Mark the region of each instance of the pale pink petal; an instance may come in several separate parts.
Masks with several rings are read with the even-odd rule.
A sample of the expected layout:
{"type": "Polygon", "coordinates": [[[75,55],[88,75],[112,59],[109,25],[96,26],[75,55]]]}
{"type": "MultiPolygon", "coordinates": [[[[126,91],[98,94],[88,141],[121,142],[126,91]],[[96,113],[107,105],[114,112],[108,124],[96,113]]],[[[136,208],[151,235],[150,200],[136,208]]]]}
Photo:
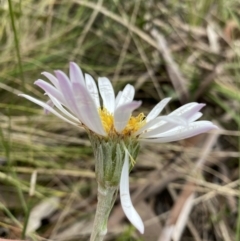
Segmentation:
{"type": "Polygon", "coordinates": [[[55,76],[50,73],[46,72],[42,72],[41,74],[48,78],[55,87],[59,90],[59,85],[58,80],[55,76]]]}
{"type": "Polygon", "coordinates": [[[117,132],[121,132],[124,129],[128,122],[130,117],[131,117],[132,112],[140,106],[142,102],[140,101],[132,101],[132,102],[125,104],[117,108],[114,113],[114,126],[117,132]]]}
{"type": "Polygon", "coordinates": [[[95,82],[91,75],[87,74],[85,74],[85,76],[86,86],[95,103],[98,109],[100,107],[100,103],[98,90],[95,82]]]}
{"type": "Polygon", "coordinates": [[[46,94],[50,94],[51,95],[63,104],[66,105],[66,102],[61,92],[55,88],[50,84],[40,79],[36,81],[33,83],[43,89],[46,93],[46,94]]]}
{"type": "Polygon", "coordinates": [[[84,84],[84,79],[83,74],[80,68],[76,63],[72,62],[70,62],[69,67],[69,73],[71,82],[74,83],[74,82],[77,83],[77,82],[83,84],[84,86],[85,82],[84,84]]]}
{"type": "Polygon", "coordinates": [[[48,95],[52,103],[64,114],[71,119],[76,122],[79,122],[80,123],[79,119],[74,116],[70,113],[64,108],[63,107],[59,101],[55,98],[49,94],[48,95]]]}
{"type": "Polygon", "coordinates": [[[135,90],[133,86],[129,84],[127,84],[123,90],[120,97],[119,98],[117,102],[116,107],[117,108],[124,104],[126,104],[132,102],[133,98],[134,98],[135,90]]]}
{"type": "Polygon", "coordinates": [[[113,113],[115,108],[115,96],[113,88],[111,82],[105,77],[100,77],[102,78],[98,78],[98,81],[99,91],[101,95],[103,102],[103,106],[111,113],[113,113]]]}
{"type": "Polygon", "coordinates": [[[125,150],[125,158],[121,174],[120,185],[120,197],[121,205],[126,216],[135,228],[142,234],[144,233],[144,225],[141,218],[133,206],[132,203],[130,196],[129,189],[129,158],[127,150],[125,150]]]}
{"type": "MultiPolygon", "coordinates": [[[[54,107],[54,103],[50,100],[49,100],[45,103],[48,105],[53,108],[54,107]]],[[[48,115],[50,112],[48,110],[44,109],[44,114],[48,115]]]]}
{"type": "Polygon", "coordinates": [[[21,96],[29,100],[42,107],[46,110],[52,113],[61,119],[73,125],[78,126],[79,126],[79,123],[75,123],[66,118],[53,109],[52,107],[45,103],[28,95],[22,94],[18,95],[21,96]]]}
{"type": "Polygon", "coordinates": [[[79,83],[73,83],[73,90],[76,102],[78,103],[79,112],[81,113],[81,117],[80,120],[90,129],[96,133],[103,136],[107,136],[103,128],[101,120],[97,109],[95,103],[90,94],[86,88],[86,86],[82,85],[79,83]]]}
{"type": "Polygon", "coordinates": [[[171,99],[172,98],[166,98],[164,99],[157,104],[150,112],[147,116],[146,118],[146,122],[148,122],[157,117],[165,107],[171,99]]]}
{"type": "Polygon", "coordinates": [[[219,128],[212,123],[213,122],[207,121],[196,121],[198,122],[193,122],[188,125],[189,126],[183,127],[185,126],[180,126],[176,127],[169,131],[162,133],[158,135],[153,135],[152,138],[141,138],[140,141],[147,142],[161,143],[168,142],[176,141],[184,139],[189,138],[196,135],[207,132],[208,131],[213,129],[217,129],[219,128]]]}
{"type": "Polygon", "coordinates": [[[66,102],[66,107],[71,110],[72,114],[73,112],[81,121],[80,115],[81,117],[81,112],[80,114],[74,97],[72,85],[69,79],[64,72],[57,70],[59,71],[55,71],[56,77],[58,78],[59,82],[59,84],[60,90],[64,97],[66,102]]]}

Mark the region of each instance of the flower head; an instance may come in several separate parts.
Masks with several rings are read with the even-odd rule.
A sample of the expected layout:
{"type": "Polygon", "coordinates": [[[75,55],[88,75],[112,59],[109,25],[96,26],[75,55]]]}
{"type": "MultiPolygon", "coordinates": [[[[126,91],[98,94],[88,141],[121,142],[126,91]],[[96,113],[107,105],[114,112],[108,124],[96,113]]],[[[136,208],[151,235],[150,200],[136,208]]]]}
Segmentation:
{"type": "MultiPolygon", "coordinates": [[[[121,160],[121,164],[117,165],[115,160],[104,172],[108,177],[108,182],[120,182],[120,197],[123,209],[126,215],[133,225],[143,234],[144,228],[141,219],[134,208],[130,199],[128,182],[129,166],[129,161],[136,149],[138,142],[149,142],[160,143],[176,141],[194,136],[217,128],[211,121],[196,121],[203,115],[200,111],[205,105],[194,102],[186,104],[167,115],[159,116],[162,111],[171,99],[166,98],[159,102],[150,112],[147,116],[142,113],[135,117],[131,113],[141,105],[141,101],[133,101],[135,90],[132,85],[127,84],[122,91],[119,91],[116,97],[111,83],[106,77],[98,78],[98,88],[93,78],[89,75],[85,73],[85,79],[81,70],[76,63],[71,62],[69,76],[59,70],[55,72],[55,76],[47,72],[42,73],[52,84],[40,79],[34,83],[43,89],[50,100],[46,103],[28,95],[22,94],[20,95],[43,107],[46,112],[50,112],[62,119],[80,128],[85,128],[91,138],[96,145],[101,145],[101,143],[116,142],[119,146],[113,145],[115,149],[120,148],[121,155],[119,154],[121,160]],[[121,174],[117,175],[115,170],[118,165],[121,169],[121,174]],[[57,110],[53,109],[55,105],[57,110]]],[[[95,156],[99,155],[97,150],[95,156]]]]}

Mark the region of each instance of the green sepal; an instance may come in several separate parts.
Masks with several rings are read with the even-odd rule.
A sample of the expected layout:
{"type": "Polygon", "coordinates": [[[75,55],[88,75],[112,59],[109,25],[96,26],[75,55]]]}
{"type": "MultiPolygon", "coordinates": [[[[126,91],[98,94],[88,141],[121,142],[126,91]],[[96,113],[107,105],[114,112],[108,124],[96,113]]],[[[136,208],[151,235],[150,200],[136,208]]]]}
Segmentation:
{"type": "MultiPolygon", "coordinates": [[[[118,187],[120,180],[123,165],[125,156],[125,147],[135,161],[138,154],[139,148],[139,144],[135,138],[124,138],[120,137],[112,138],[102,138],[93,134],[88,134],[93,148],[95,159],[95,170],[97,182],[104,188],[111,187],[118,187]]],[[[132,170],[133,165],[131,165],[132,170]]]]}

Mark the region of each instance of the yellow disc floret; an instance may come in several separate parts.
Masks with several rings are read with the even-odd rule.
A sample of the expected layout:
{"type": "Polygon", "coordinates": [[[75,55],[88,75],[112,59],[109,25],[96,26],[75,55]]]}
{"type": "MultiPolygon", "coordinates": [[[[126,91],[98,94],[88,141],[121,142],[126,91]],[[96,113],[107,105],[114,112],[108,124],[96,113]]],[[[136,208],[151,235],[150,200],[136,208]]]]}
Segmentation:
{"type": "Polygon", "coordinates": [[[131,116],[126,126],[122,132],[124,135],[128,135],[133,133],[137,131],[146,123],[145,116],[143,113],[140,113],[137,117],[131,116]]]}
{"type": "Polygon", "coordinates": [[[118,134],[114,127],[114,118],[112,114],[108,112],[106,108],[99,108],[99,114],[104,128],[108,135],[117,134],[128,136],[137,131],[143,126],[144,126],[146,122],[145,117],[146,116],[142,113],[141,112],[137,117],[131,116],[126,126],[122,132],[118,134]]]}
{"type": "Polygon", "coordinates": [[[106,108],[99,108],[99,113],[102,123],[103,126],[106,132],[109,133],[114,131],[114,118],[112,114],[108,112],[106,108]]]}

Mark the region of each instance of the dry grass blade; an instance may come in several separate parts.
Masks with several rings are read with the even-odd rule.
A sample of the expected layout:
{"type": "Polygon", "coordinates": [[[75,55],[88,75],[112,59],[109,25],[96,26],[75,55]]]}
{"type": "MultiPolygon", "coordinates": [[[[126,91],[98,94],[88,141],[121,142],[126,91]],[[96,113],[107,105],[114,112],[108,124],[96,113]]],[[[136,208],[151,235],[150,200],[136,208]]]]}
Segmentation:
{"type": "MultiPolygon", "coordinates": [[[[163,231],[160,235],[158,241],[170,241],[172,237],[173,241],[179,241],[188,220],[189,215],[194,204],[195,192],[196,188],[196,184],[192,183],[193,182],[188,182],[185,186],[183,190],[177,199],[173,208],[166,223],[166,225],[163,231]]],[[[198,160],[193,171],[196,175],[197,177],[197,173],[202,170],[201,169],[206,159],[206,158],[210,153],[210,152],[218,137],[217,135],[210,135],[205,144],[203,148],[202,147],[203,151],[201,156],[198,160]]],[[[196,239],[199,240],[199,238],[196,239]]]]}
{"type": "MultiPolygon", "coordinates": [[[[127,50],[129,47],[129,46],[131,39],[131,35],[129,31],[128,32],[126,38],[125,38],[121,53],[120,55],[112,81],[115,82],[117,81],[124,62],[126,56],[127,50]]],[[[134,7],[130,20],[130,24],[135,25],[136,18],[139,10],[140,2],[140,1],[135,3],[134,7]]]]}
{"type": "Polygon", "coordinates": [[[25,240],[13,239],[4,239],[0,238],[0,241],[23,241],[25,240]]]}
{"type": "Polygon", "coordinates": [[[162,228],[161,225],[158,220],[155,216],[155,214],[152,209],[151,205],[149,205],[146,201],[142,200],[136,206],[137,210],[139,210],[139,213],[143,221],[145,226],[145,230],[143,236],[144,240],[151,241],[156,241],[158,237],[159,232],[162,228]]]}
{"type": "Polygon", "coordinates": [[[58,209],[60,203],[60,199],[56,197],[52,197],[44,200],[40,203],[38,204],[31,210],[28,222],[27,230],[27,234],[29,234],[35,231],[40,227],[41,227],[41,223],[42,219],[49,217],[52,213],[58,209]]]}
{"type": "Polygon", "coordinates": [[[169,241],[172,239],[175,241],[179,241],[181,237],[182,233],[184,229],[193,205],[194,201],[195,194],[194,193],[195,189],[195,185],[193,183],[189,183],[185,185],[184,189],[180,195],[177,199],[175,205],[172,210],[170,214],[163,232],[161,234],[158,240],[159,241],[169,241]]]}
{"type": "Polygon", "coordinates": [[[211,23],[209,23],[207,27],[207,33],[210,46],[211,50],[215,53],[219,53],[220,51],[219,37],[214,29],[214,25],[211,23]]]}
{"type": "Polygon", "coordinates": [[[77,53],[78,53],[82,46],[83,42],[85,39],[87,34],[90,30],[93,24],[96,19],[99,12],[99,10],[102,6],[103,0],[98,0],[98,3],[96,5],[96,9],[95,7],[84,29],[80,35],[79,39],[77,41],[76,47],[73,51],[73,53],[70,59],[74,60],[77,53]]]}
{"type": "MultiPolygon", "coordinates": [[[[218,221],[220,222],[216,222],[215,229],[218,234],[217,236],[221,236],[219,238],[225,241],[230,241],[234,240],[234,236],[233,235],[231,236],[229,232],[229,228],[226,226],[230,225],[228,224],[223,220],[218,221]]],[[[207,203],[208,208],[212,214],[212,215],[217,216],[218,214],[216,207],[217,206],[219,206],[215,203],[219,202],[215,199],[217,198],[213,198],[213,200],[209,200],[207,203]]]]}
{"type": "Polygon", "coordinates": [[[194,96],[194,100],[197,100],[207,89],[210,85],[218,76],[219,75],[223,72],[224,66],[225,63],[219,63],[219,65],[218,63],[210,74],[209,74],[202,80],[200,85],[198,89],[195,93],[194,96]]]}
{"type": "Polygon", "coordinates": [[[38,171],[34,170],[31,176],[30,184],[29,195],[30,197],[34,196],[36,186],[37,178],[37,172],[38,171]]]}
{"type": "MultiPolygon", "coordinates": [[[[128,22],[126,19],[122,18],[119,16],[108,10],[104,7],[101,7],[99,10],[102,14],[112,19],[122,25],[129,29],[131,31],[138,35],[141,38],[152,46],[156,48],[157,49],[158,47],[155,41],[148,35],[140,29],[128,22]]],[[[81,5],[86,6],[90,8],[94,9],[96,8],[96,4],[92,2],[88,2],[79,0],[75,0],[73,1],[81,5]]]]}
{"type": "MultiPolygon", "coordinates": [[[[56,169],[38,168],[37,170],[38,174],[51,175],[67,176],[74,177],[81,177],[93,179],[95,178],[95,173],[90,171],[84,170],[79,170],[81,169],[75,170],[68,170],[56,169]]],[[[15,170],[17,173],[30,174],[34,171],[36,171],[32,168],[24,167],[16,167],[15,170]]],[[[0,176],[1,178],[1,174],[0,176]]]]}
{"type": "Polygon", "coordinates": [[[188,102],[186,101],[190,98],[189,97],[188,91],[186,87],[187,86],[187,82],[182,75],[176,63],[173,59],[170,52],[165,39],[163,35],[159,33],[155,28],[151,32],[152,36],[156,39],[158,45],[158,49],[160,52],[166,64],[166,67],[171,81],[173,85],[175,90],[177,93],[180,100],[182,104],[188,102]]]}
{"type": "Polygon", "coordinates": [[[239,25],[237,21],[235,20],[231,20],[227,22],[225,27],[224,30],[224,34],[227,41],[231,42],[234,38],[234,30],[239,29],[239,25]]]}

